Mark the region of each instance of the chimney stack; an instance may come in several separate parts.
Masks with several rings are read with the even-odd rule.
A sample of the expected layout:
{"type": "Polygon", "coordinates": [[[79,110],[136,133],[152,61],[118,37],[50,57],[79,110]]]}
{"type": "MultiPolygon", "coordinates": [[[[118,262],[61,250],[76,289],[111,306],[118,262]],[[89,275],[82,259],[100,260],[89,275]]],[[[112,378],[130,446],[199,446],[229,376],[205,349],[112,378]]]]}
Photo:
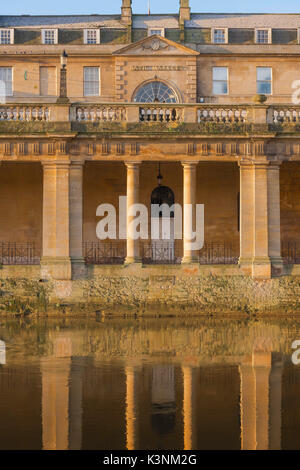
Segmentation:
{"type": "Polygon", "coordinates": [[[184,21],[189,21],[191,17],[190,12],[189,0],[180,0],[179,22],[181,24],[179,25],[184,25],[184,21]]]}
{"type": "Polygon", "coordinates": [[[133,25],[132,24],[132,0],[122,0],[121,14],[121,18],[122,22],[129,26],[133,25]]]}

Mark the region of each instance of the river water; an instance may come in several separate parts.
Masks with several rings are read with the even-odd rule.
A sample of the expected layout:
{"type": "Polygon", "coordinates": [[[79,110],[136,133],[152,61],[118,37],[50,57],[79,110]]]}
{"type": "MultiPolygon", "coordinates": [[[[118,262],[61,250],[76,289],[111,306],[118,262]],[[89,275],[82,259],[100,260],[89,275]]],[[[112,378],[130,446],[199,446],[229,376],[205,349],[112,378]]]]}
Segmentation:
{"type": "Polygon", "coordinates": [[[300,320],[231,320],[160,318],[134,319],[113,316],[94,319],[0,319],[0,449],[177,449],[300,449],[300,365],[294,364],[292,343],[300,338],[300,320]]]}

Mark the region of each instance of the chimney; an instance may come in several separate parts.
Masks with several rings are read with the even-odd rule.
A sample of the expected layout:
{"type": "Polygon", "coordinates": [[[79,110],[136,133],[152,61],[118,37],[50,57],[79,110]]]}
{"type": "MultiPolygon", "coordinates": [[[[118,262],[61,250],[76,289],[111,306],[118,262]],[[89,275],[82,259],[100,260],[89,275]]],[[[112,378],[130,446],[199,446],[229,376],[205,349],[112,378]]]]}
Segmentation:
{"type": "Polygon", "coordinates": [[[132,10],[131,3],[132,5],[132,0],[122,0],[121,14],[121,18],[122,22],[129,26],[133,25],[132,24],[132,10]]]}
{"type": "Polygon", "coordinates": [[[179,17],[179,21],[180,25],[184,25],[184,21],[189,21],[191,17],[190,15],[190,11],[189,0],[180,0],[180,6],[179,17]]]}

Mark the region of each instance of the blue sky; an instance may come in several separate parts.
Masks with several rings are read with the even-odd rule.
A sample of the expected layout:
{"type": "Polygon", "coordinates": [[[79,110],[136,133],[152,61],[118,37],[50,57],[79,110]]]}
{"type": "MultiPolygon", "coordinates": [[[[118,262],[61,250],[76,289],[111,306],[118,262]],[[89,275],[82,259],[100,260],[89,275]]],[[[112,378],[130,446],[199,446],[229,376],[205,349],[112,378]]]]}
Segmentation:
{"type": "MultiPolygon", "coordinates": [[[[7,1],[1,0],[0,15],[41,14],[91,14],[95,13],[102,14],[118,14],[120,11],[121,0],[86,0],[82,1],[76,0],[52,0],[49,2],[43,2],[40,0],[17,0],[7,1]]],[[[291,13],[300,13],[300,4],[299,0],[251,0],[244,1],[238,0],[216,0],[211,4],[202,0],[190,0],[191,7],[193,12],[268,12],[291,13]]],[[[178,8],[179,0],[151,0],[151,13],[160,13],[177,12],[178,8]]],[[[133,0],[134,13],[143,13],[147,12],[148,0],[133,0]]]]}

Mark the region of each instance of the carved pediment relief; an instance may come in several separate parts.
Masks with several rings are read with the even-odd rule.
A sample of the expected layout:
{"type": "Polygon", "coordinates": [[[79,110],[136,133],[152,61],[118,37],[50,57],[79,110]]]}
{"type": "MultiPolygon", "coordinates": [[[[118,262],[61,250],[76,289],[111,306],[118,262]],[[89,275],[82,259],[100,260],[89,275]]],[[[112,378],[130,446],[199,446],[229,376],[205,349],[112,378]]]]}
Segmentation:
{"type": "Polygon", "coordinates": [[[159,36],[151,36],[142,40],[120,49],[113,54],[118,56],[137,55],[165,55],[188,56],[194,56],[200,54],[194,50],[170,40],[159,36]]]}

